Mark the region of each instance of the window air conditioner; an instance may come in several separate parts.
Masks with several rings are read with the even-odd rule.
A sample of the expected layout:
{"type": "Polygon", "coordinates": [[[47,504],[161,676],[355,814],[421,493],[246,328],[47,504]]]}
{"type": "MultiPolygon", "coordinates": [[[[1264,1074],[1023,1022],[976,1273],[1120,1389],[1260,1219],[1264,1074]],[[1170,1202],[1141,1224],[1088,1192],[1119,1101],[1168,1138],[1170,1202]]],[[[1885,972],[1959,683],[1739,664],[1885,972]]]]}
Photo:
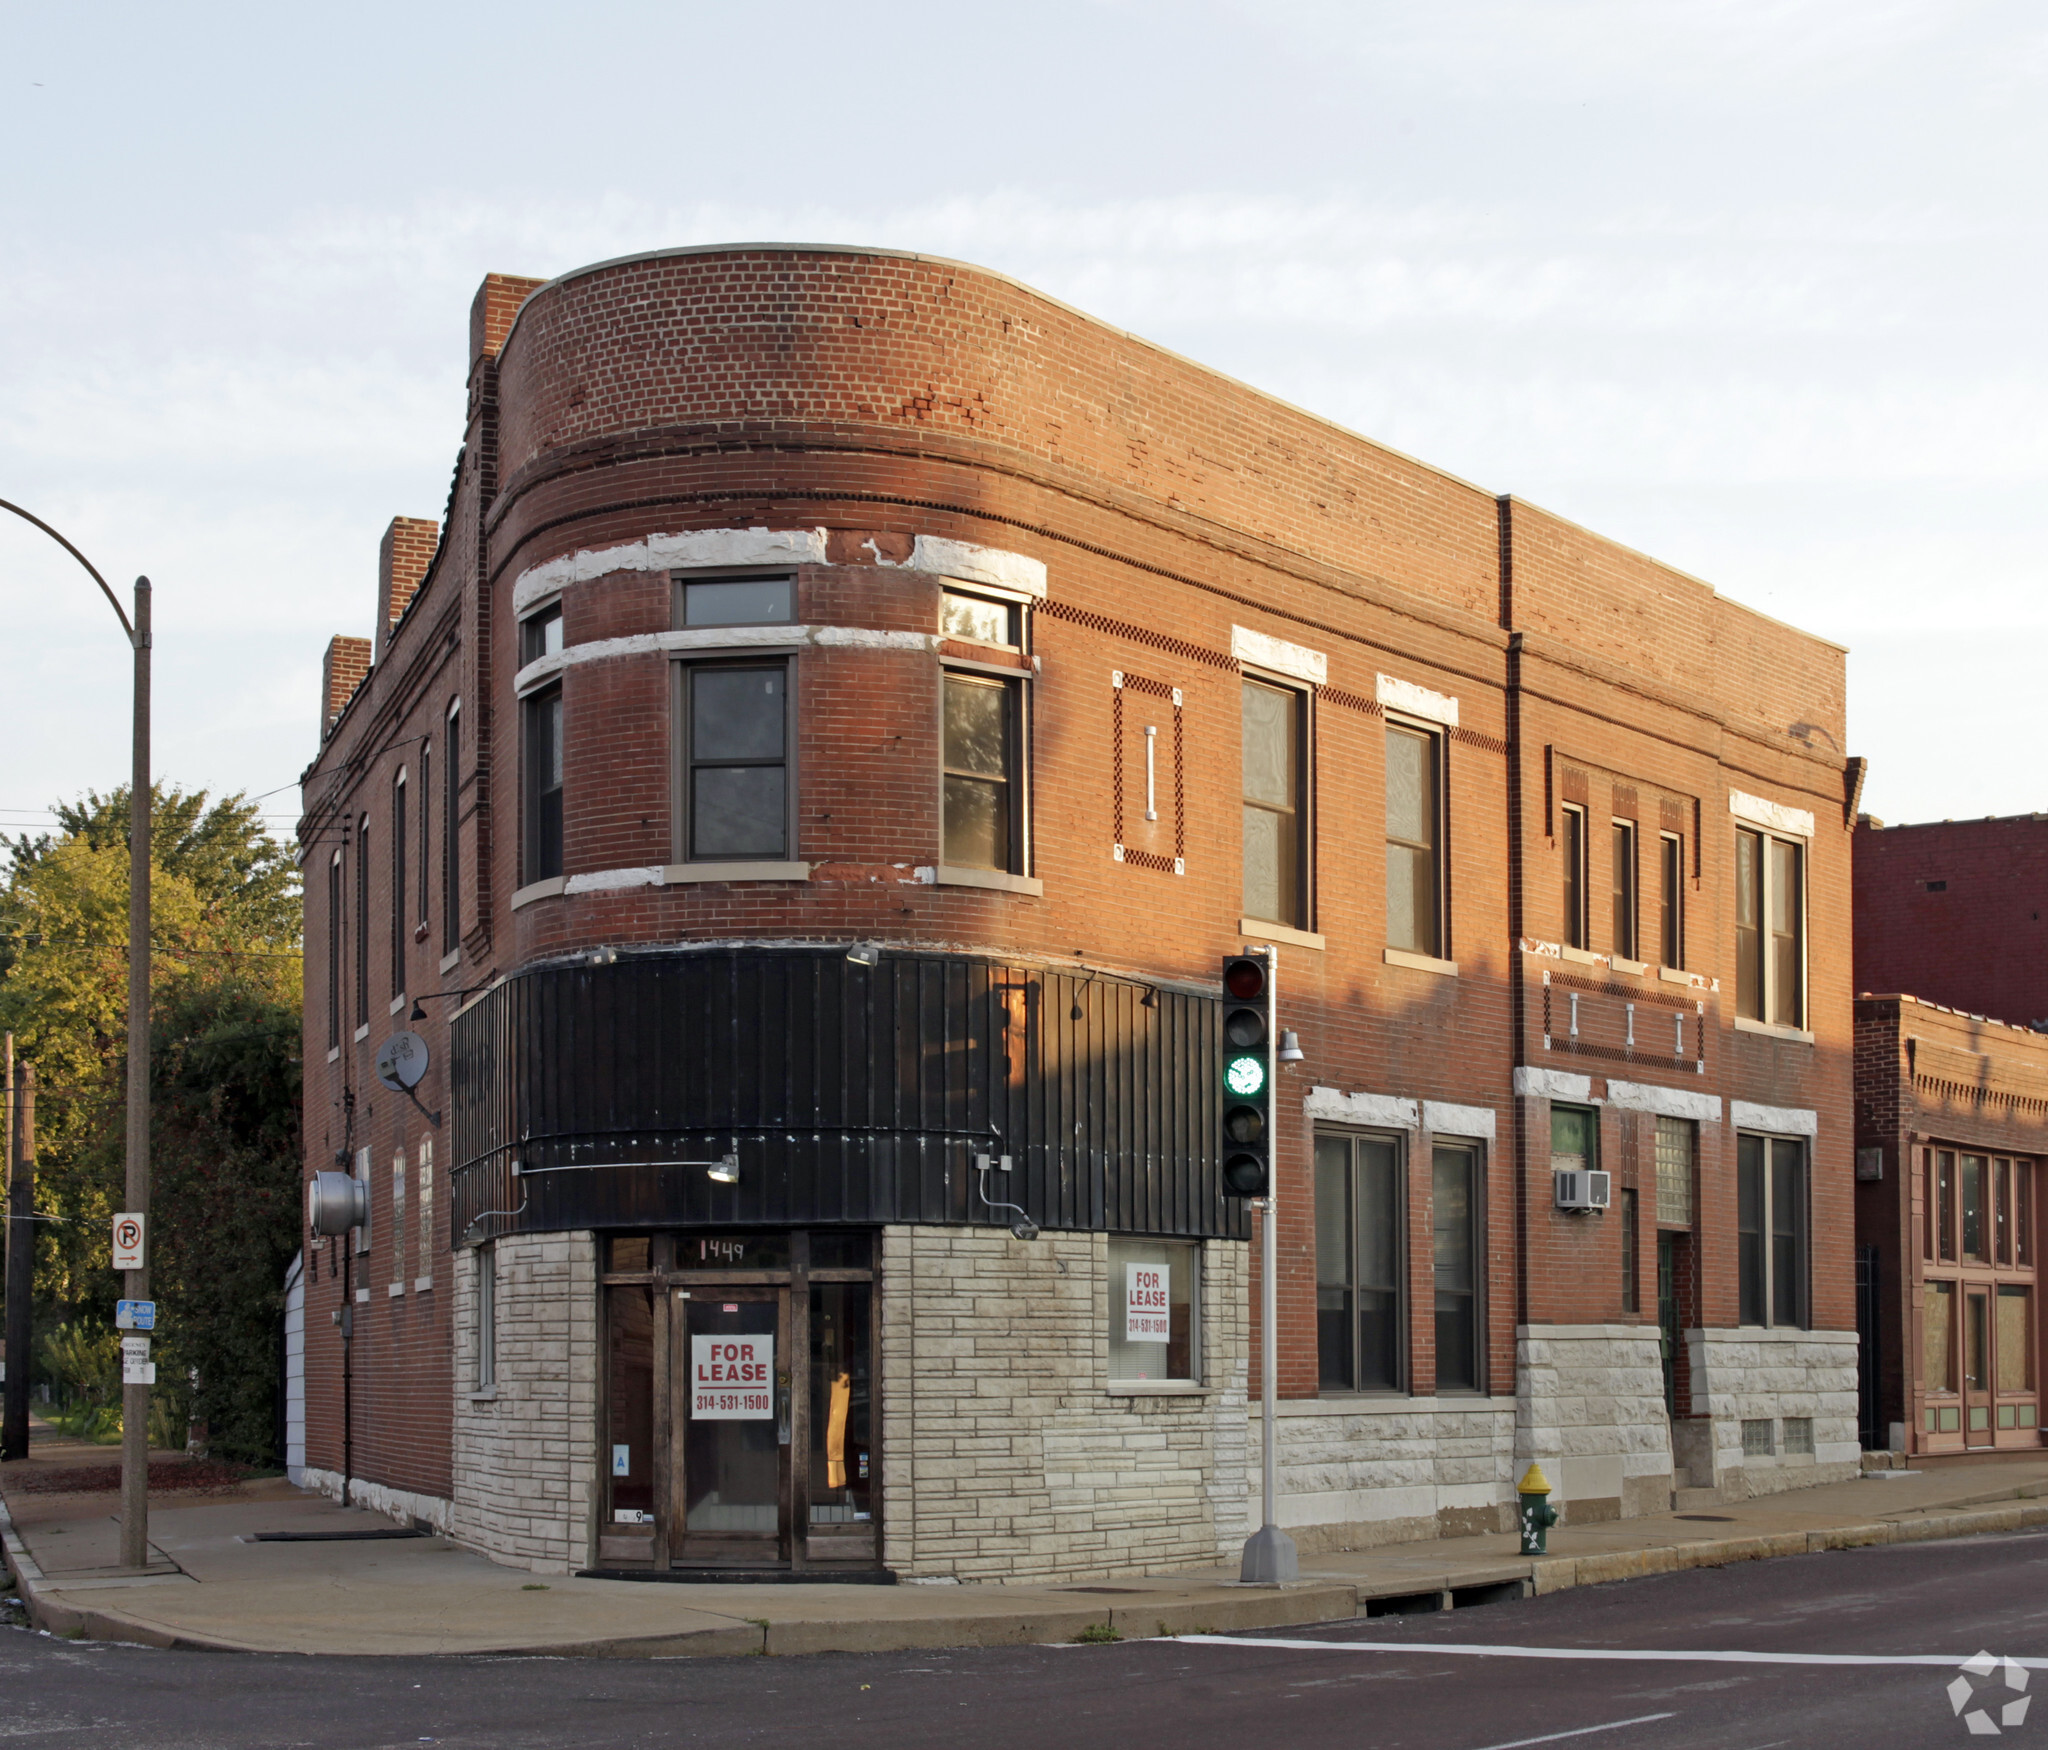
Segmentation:
{"type": "Polygon", "coordinates": [[[1606,1209],[1611,1205],[1611,1174],[1605,1171],[1581,1169],[1556,1171],[1554,1175],[1555,1201],[1558,1208],[1575,1210],[1606,1209]]]}

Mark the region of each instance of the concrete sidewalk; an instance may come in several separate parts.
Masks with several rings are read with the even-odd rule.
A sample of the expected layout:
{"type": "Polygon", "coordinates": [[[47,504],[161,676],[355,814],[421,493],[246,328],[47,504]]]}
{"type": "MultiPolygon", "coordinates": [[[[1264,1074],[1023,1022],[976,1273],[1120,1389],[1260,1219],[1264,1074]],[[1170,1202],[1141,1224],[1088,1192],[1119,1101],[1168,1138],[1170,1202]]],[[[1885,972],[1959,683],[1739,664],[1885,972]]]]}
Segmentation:
{"type": "Polygon", "coordinates": [[[272,1481],[240,1484],[216,1494],[152,1490],[152,1571],[140,1576],[115,1572],[115,1498],[37,1489],[25,1472],[110,1460],[106,1449],[38,1445],[32,1459],[0,1471],[8,1509],[6,1556],[33,1621],[47,1631],[171,1647],[342,1654],[493,1653],[652,1657],[877,1650],[1072,1641],[1086,1634],[1136,1637],[1296,1625],[1470,1604],[1693,1567],[1826,1550],[2048,1525],[2048,1454],[1846,1482],[1712,1509],[1555,1530],[1547,1558],[1521,1558],[1511,1535],[1449,1539],[1307,1558],[1302,1581],[1281,1589],[1239,1587],[1225,1570],[1059,1585],[664,1584],[539,1576],[500,1567],[439,1537],[256,1543],[255,1533],[389,1532],[391,1522],[272,1481]]]}

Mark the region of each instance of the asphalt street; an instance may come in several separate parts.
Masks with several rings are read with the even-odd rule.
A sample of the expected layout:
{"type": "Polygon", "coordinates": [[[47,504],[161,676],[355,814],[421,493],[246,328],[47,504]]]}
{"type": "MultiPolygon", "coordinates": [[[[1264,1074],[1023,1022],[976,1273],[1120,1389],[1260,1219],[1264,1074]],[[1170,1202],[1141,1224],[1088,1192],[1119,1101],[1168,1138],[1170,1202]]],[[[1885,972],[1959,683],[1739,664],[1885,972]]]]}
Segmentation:
{"type": "Polygon", "coordinates": [[[2026,1717],[2033,1687],[2048,1687],[2048,1533],[1843,1552],[1692,1572],[1429,1616],[1389,1617],[1282,1634],[1126,1642],[1121,1645],[723,1660],[386,1659],[197,1654],[53,1639],[18,1628],[0,1631],[0,1737],[68,1750],[471,1747],[829,1745],[834,1750],[923,1746],[1097,1750],[1283,1745],[1484,1750],[1552,1742],[1570,1750],[1943,1745],[1989,1736],[2048,1744],[2048,1716],[2026,1717]],[[2041,1664],[1958,1672],[1979,1651],[2041,1664]]]}

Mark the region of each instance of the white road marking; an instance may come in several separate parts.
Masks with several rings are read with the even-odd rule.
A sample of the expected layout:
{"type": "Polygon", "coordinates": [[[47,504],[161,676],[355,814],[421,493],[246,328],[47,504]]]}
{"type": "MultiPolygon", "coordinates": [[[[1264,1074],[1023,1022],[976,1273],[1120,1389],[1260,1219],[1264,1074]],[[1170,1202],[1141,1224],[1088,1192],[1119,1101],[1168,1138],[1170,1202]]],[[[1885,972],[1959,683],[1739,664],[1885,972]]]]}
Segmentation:
{"type": "MultiPolygon", "coordinates": [[[[1899,1666],[1959,1668],[1969,1655],[1948,1654],[1886,1655],[1763,1652],[1731,1650],[1668,1650],[1601,1648],[1559,1648],[1469,1643],[1403,1642],[1289,1639],[1190,1634],[1173,1637],[1183,1644],[1203,1644],[1306,1651],[1374,1651],[1425,1657],[1432,1655],[1630,1662],[1687,1662],[1876,1667],[1899,1666]]],[[[2048,1670],[2048,1658],[2015,1657],[2010,1662],[2025,1669],[2048,1670]]]]}
{"type": "Polygon", "coordinates": [[[1524,1747],[1553,1742],[1676,1717],[1675,1712],[1662,1712],[1492,1745],[1482,1750],[1524,1750],[1524,1747]]]}

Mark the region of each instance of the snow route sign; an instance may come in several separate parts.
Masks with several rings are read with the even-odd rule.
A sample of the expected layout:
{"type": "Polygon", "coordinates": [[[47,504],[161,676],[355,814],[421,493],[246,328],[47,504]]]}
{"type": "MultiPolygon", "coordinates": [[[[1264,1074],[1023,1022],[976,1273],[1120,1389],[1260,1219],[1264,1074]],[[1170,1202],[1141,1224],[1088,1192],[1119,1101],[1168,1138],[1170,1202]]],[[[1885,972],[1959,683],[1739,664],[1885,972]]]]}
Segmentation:
{"type": "Polygon", "coordinates": [[[692,1420],[735,1420],[770,1419],[773,1415],[773,1335],[692,1335],[692,1420]]]}

